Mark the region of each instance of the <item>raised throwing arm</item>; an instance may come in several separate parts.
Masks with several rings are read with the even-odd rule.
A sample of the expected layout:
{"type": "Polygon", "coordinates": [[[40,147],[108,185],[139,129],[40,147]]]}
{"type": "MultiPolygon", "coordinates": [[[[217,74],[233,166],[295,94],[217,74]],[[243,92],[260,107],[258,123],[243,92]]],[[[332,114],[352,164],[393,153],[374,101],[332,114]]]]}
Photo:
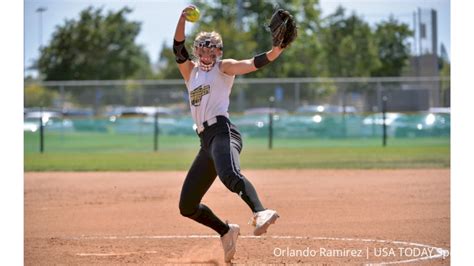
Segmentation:
{"type": "Polygon", "coordinates": [[[194,64],[191,60],[188,52],[185,46],[185,21],[186,23],[185,16],[187,10],[195,8],[194,6],[190,5],[183,10],[180,16],[176,27],[173,44],[173,51],[176,57],[176,61],[178,65],[179,70],[185,81],[189,80],[191,72],[194,66],[194,64]]]}

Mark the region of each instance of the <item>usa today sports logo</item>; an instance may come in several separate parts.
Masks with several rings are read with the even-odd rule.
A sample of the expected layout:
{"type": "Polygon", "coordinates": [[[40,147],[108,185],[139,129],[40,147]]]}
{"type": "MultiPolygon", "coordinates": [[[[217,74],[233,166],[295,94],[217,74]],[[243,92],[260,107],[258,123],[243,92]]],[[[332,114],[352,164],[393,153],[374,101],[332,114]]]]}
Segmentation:
{"type": "MultiPolygon", "coordinates": [[[[370,248],[368,247],[360,249],[331,249],[323,247],[319,247],[318,249],[313,249],[309,247],[302,249],[293,249],[289,247],[282,248],[278,247],[273,249],[273,256],[278,257],[343,257],[364,258],[368,259],[376,257],[389,257],[418,258],[435,256],[438,252],[435,247],[404,247],[392,248],[384,247],[370,248]]],[[[443,253],[442,259],[445,259],[450,253],[443,253]]]]}

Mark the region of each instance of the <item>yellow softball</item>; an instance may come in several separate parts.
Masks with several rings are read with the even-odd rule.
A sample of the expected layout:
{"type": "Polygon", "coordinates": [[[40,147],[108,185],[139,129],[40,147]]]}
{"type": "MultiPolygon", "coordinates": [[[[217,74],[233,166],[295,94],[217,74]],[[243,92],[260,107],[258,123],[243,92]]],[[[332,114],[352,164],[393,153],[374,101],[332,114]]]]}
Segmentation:
{"type": "Polygon", "coordinates": [[[194,9],[190,9],[186,11],[186,20],[193,23],[199,20],[200,16],[200,12],[198,8],[196,6],[194,9]]]}

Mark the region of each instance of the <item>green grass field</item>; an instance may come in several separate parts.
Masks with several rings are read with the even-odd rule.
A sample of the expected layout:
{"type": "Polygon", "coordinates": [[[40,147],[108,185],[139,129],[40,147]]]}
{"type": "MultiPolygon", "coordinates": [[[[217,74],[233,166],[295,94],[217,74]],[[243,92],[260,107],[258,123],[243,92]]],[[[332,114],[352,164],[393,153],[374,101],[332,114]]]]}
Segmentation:
{"type": "MultiPolygon", "coordinates": [[[[244,148],[241,158],[241,165],[243,169],[257,169],[270,168],[274,169],[293,168],[450,168],[450,138],[426,138],[388,139],[388,146],[383,148],[381,139],[274,139],[272,150],[268,150],[268,140],[264,138],[244,138],[244,148]]],[[[35,133],[24,133],[24,171],[130,171],[175,170],[187,170],[192,162],[199,147],[199,141],[197,137],[191,136],[160,136],[158,152],[153,152],[153,140],[151,136],[137,135],[121,135],[94,133],[81,134],[73,133],[64,134],[58,133],[48,133],[45,137],[45,153],[39,154],[39,135],[35,133]]]]}

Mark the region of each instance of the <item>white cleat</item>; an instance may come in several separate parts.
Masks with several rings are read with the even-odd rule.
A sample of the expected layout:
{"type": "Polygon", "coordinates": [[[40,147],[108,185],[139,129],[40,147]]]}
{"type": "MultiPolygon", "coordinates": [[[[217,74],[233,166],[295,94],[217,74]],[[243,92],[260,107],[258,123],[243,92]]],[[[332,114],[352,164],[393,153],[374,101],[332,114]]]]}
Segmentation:
{"type": "Polygon", "coordinates": [[[228,232],[223,236],[221,238],[222,245],[224,250],[224,254],[225,262],[228,263],[232,260],[236,251],[236,243],[238,236],[240,233],[240,229],[239,225],[235,224],[228,224],[229,228],[230,228],[228,232]]]}
{"type": "Polygon", "coordinates": [[[254,227],[255,225],[254,234],[255,236],[259,236],[267,232],[268,227],[272,224],[274,224],[276,220],[279,216],[277,212],[274,210],[270,210],[269,209],[255,213],[254,214],[253,218],[251,218],[251,223],[254,227]]]}

